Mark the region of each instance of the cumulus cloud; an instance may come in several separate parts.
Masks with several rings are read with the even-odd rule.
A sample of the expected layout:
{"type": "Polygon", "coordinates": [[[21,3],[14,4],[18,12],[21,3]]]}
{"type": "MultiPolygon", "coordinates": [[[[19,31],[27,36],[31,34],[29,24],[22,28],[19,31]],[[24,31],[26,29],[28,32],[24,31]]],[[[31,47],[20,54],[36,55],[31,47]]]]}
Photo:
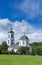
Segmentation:
{"type": "Polygon", "coordinates": [[[12,27],[14,31],[15,42],[17,42],[19,40],[20,36],[22,36],[24,32],[25,32],[25,33],[28,37],[31,43],[32,42],[36,42],[34,41],[39,42],[41,42],[42,40],[42,30],[35,30],[37,29],[26,21],[24,20],[20,21],[22,22],[18,21],[13,22],[8,19],[0,19],[0,43],[3,41],[7,41],[8,37],[8,32],[10,29],[12,27]]]}
{"type": "Polygon", "coordinates": [[[42,34],[37,31],[38,32],[34,32],[34,33],[30,35],[31,34],[28,35],[30,39],[30,42],[42,42],[42,34]]]}
{"type": "Polygon", "coordinates": [[[26,21],[24,20],[20,21],[22,22],[16,21],[13,23],[13,27],[15,34],[15,38],[17,39],[21,38],[19,37],[24,34],[24,32],[27,34],[33,33],[34,29],[33,31],[33,27],[26,21]]]}
{"type": "Polygon", "coordinates": [[[6,19],[0,19],[0,43],[3,41],[7,41],[8,31],[11,26],[12,28],[12,22],[10,20],[6,19]]]}

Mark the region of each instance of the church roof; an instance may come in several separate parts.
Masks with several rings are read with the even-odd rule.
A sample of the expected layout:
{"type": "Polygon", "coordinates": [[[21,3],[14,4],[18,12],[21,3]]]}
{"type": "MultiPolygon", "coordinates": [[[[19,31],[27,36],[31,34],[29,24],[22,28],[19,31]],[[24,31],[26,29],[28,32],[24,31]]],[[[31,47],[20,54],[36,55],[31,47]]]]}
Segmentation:
{"type": "Polygon", "coordinates": [[[8,33],[15,33],[13,31],[9,31],[8,33]]]}
{"type": "Polygon", "coordinates": [[[20,46],[16,44],[13,45],[8,47],[16,49],[20,48],[20,46]]]}
{"type": "Polygon", "coordinates": [[[20,37],[20,40],[27,40],[25,39],[29,40],[29,38],[25,35],[24,35],[20,37]]]}

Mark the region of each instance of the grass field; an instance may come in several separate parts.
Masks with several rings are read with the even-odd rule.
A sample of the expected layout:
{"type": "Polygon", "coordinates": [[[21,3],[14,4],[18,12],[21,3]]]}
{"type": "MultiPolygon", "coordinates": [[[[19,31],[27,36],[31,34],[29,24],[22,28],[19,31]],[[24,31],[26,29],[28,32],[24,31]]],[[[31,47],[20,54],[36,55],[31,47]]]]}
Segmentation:
{"type": "Polygon", "coordinates": [[[0,65],[42,65],[42,56],[34,56],[22,55],[0,55],[0,65]]]}

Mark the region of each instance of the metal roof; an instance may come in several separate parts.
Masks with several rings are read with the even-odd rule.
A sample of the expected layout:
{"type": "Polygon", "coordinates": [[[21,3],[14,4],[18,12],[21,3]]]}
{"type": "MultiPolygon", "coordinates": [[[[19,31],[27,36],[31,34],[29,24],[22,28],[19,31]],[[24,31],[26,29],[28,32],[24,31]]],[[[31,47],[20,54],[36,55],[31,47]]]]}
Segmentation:
{"type": "Polygon", "coordinates": [[[20,40],[27,40],[25,39],[29,40],[29,38],[25,35],[24,35],[20,37],[20,40]]]}
{"type": "Polygon", "coordinates": [[[9,31],[8,33],[15,33],[13,31],[9,31]]]}

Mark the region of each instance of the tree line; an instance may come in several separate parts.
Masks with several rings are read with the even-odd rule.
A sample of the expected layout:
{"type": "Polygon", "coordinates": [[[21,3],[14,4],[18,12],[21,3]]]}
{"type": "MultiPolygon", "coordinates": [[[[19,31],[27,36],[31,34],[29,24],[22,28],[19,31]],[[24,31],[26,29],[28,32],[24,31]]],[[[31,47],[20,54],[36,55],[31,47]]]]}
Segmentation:
{"type": "Polygon", "coordinates": [[[32,47],[31,53],[29,47],[23,47],[23,46],[18,49],[17,52],[15,52],[12,50],[13,51],[8,51],[8,46],[6,42],[7,41],[3,41],[1,45],[0,46],[0,54],[15,54],[28,55],[42,55],[42,42],[34,42],[29,45],[32,47]]]}

